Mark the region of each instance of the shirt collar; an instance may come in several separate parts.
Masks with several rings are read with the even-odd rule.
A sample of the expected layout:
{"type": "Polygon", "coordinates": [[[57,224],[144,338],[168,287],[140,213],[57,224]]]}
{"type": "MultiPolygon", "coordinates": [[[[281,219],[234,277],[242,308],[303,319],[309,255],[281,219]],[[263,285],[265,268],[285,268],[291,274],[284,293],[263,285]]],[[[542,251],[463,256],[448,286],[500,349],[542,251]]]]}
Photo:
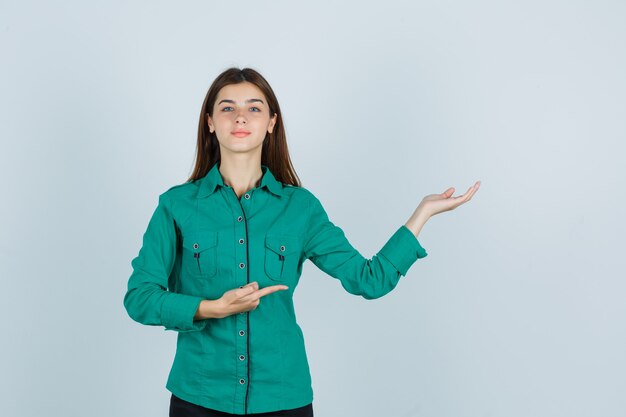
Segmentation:
{"type": "MultiPolygon", "coordinates": [[[[221,174],[219,171],[219,166],[220,162],[216,162],[204,177],[199,180],[199,188],[197,196],[199,198],[205,197],[213,193],[218,185],[222,187],[225,187],[221,174]]],[[[271,171],[266,165],[261,164],[261,168],[263,173],[259,188],[266,187],[273,193],[280,197],[283,195],[283,184],[276,180],[271,171]]]]}

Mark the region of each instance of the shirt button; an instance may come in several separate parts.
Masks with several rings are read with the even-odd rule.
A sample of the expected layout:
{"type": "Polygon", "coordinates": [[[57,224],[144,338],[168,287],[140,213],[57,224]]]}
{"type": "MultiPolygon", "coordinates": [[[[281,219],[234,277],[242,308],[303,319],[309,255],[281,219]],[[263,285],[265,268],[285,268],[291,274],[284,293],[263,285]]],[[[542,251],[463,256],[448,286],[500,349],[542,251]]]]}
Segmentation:
{"type": "Polygon", "coordinates": [[[242,361],[246,358],[245,357],[244,355],[240,355],[239,358],[240,361],[242,361]]]}
{"type": "Polygon", "coordinates": [[[280,248],[281,251],[285,251],[285,246],[283,245],[281,245],[280,248]]]}
{"type": "Polygon", "coordinates": [[[239,243],[242,244],[244,243],[244,239],[242,237],[240,240],[239,238],[239,243]]]}
{"type": "Polygon", "coordinates": [[[198,243],[194,243],[193,246],[194,249],[198,249],[199,246],[198,243]]]}
{"type": "Polygon", "coordinates": [[[244,379],[240,379],[239,382],[239,383],[243,385],[244,383],[245,385],[245,380],[244,379]]]}
{"type": "Polygon", "coordinates": [[[242,269],[246,266],[245,265],[244,263],[240,263],[239,265],[240,269],[242,269]]]}
{"type": "Polygon", "coordinates": [[[244,330],[240,330],[239,333],[240,336],[244,336],[245,335],[245,331],[244,330]]]}
{"type": "Polygon", "coordinates": [[[243,219],[242,215],[241,217],[240,215],[237,219],[237,221],[241,222],[243,219]]]}
{"type": "Polygon", "coordinates": [[[243,196],[247,199],[250,199],[250,194],[247,193],[243,196]]]}

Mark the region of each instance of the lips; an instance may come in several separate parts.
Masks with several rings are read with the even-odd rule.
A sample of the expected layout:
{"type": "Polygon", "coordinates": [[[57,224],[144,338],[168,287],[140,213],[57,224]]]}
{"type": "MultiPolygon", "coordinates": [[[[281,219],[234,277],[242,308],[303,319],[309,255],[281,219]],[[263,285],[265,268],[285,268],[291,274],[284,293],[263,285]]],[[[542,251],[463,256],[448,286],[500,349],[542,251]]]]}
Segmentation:
{"type": "Polygon", "coordinates": [[[243,130],[239,130],[231,132],[234,136],[239,137],[244,137],[250,134],[250,132],[243,130]]]}

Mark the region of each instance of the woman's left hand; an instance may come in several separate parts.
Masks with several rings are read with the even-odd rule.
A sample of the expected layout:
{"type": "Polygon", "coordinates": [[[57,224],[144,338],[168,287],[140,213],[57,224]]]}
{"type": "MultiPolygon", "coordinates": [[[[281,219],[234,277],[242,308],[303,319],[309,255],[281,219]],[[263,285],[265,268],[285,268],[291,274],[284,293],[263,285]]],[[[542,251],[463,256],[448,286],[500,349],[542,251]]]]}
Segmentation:
{"type": "Polygon", "coordinates": [[[429,218],[436,214],[452,210],[470,200],[480,186],[481,181],[477,181],[474,185],[471,186],[465,194],[456,197],[452,197],[455,190],[454,186],[449,188],[441,194],[431,194],[424,197],[406,224],[406,225],[414,234],[417,237],[422,227],[429,218]]]}
{"type": "Polygon", "coordinates": [[[471,186],[465,194],[455,197],[451,197],[455,190],[454,186],[449,188],[441,194],[432,194],[424,197],[422,201],[416,210],[416,212],[421,210],[426,217],[430,217],[436,214],[452,210],[470,200],[480,186],[480,181],[478,181],[473,185],[471,186]]]}

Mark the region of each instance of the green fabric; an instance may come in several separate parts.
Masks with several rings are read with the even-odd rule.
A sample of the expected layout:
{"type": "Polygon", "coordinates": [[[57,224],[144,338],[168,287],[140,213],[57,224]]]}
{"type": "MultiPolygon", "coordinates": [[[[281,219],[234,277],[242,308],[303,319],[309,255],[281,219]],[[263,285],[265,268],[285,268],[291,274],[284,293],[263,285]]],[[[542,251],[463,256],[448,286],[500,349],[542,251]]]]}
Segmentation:
{"type": "Polygon", "coordinates": [[[267,166],[262,165],[262,181],[239,199],[232,188],[225,185],[218,169],[219,162],[201,179],[172,187],[160,195],[158,204],[143,236],[143,245],[131,264],[133,268],[124,299],[124,305],[130,317],[140,323],[178,332],[177,347],[166,388],[180,398],[202,406],[233,414],[259,413],[300,407],[313,402],[313,391],[302,331],[296,321],[292,297],[301,275],[303,262],[308,259],[324,272],[340,281],[345,291],[369,299],[382,297],[393,289],[415,261],[428,255],[411,231],[404,225],[400,226],[375,256],[367,260],[349,242],[341,228],[332,223],[319,200],[305,188],[283,184],[276,180],[267,166]],[[202,299],[218,299],[227,291],[257,280],[260,288],[283,283],[290,288],[264,296],[255,310],[217,319],[193,320],[195,313],[202,299]]]}

